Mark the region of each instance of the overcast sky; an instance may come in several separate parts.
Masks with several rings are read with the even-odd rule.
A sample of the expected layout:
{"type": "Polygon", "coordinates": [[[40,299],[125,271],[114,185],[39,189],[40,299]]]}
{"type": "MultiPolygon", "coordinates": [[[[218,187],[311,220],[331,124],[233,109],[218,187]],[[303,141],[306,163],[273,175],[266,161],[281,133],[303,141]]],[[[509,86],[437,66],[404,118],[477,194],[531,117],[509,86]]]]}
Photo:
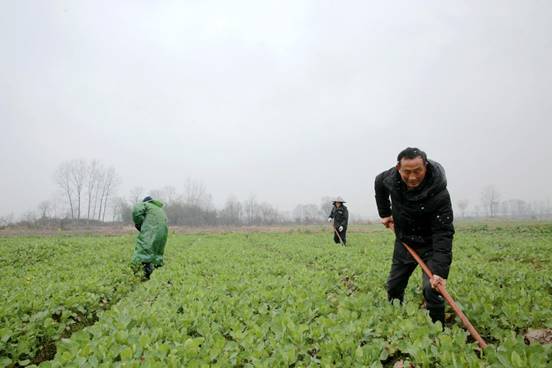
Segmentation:
{"type": "Polygon", "coordinates": [[[298,203],[319,203],[321,196],[341,195],[348,201],[351,213],[375,214],[373,179],[378,173],[394,165],[397,153],[407,146],[418,146],[446,168],[452,200],[469,199],[471,206],[477,205],[483,187],[493,183],[504,198],[552,199],[552,2],[548,1],[240,1],[54,1],[0,0],[0,195],[0,215],[24,213],[57,192],[52,176],[59,163],[75,158],[98,159],[117,170],[123,181],[119,193],[127,197],[131,187],[142,186],[149,189],[172,185],[181,191],[188,177],[203,182],[219,208],[230,194],[244,200],[252,194],[260,201],[268,201],[282,210],[290,210],[298,203]]]}

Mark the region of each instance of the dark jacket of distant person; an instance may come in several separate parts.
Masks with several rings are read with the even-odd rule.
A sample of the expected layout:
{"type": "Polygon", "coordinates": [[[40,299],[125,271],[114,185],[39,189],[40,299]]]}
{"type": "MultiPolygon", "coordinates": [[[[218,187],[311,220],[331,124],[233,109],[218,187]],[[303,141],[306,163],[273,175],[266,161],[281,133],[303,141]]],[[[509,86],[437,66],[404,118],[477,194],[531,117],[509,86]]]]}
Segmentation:
{"type": "Polygon", "coordinates": [[[348,218],[349,216],[347,207],[342,203],[339,208],[334,205],[331,212],[329,216],[330,219],[331,217],[334,221],[334,226],[337,230],[340,226],[343,226],[344,232],[347,228],[348,222],[348,218]]]}

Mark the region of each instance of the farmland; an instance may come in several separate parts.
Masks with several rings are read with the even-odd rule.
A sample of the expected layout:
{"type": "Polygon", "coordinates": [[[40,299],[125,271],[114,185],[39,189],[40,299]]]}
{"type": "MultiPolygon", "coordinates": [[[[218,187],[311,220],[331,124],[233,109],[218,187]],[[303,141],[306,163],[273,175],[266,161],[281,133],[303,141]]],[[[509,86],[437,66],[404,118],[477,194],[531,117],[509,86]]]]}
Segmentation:
{"type": "Polygon", "coordinates": [[[552,365],[552,345],[525,341],[524,335],[529,329],[552,329],[552,225],[533,224],[494,226],[472,224],[459,228],[454,245],[454,259],[447,288],[490,346],[481,353],[449,309],[445,331],[432,323],[422,306],[421,273],[417,269],[408,286],[404,305],[391,305],[386,301],[385,283],[392,253],[392,235],[379,229],[359,229],[351,234],[346,248],[334,245],[329,234],[320,228],[279,232],[259,232],[170,234],[166,250],[166,266],[154,272],[150,281],[142,283],[128,265],[133,246],[134,235],[100,236],[9,236],[0,238],[0,291],[0,366],[85,367],[101,366],[202,367],[206,366],[277,367],[392,366],[399,360],[422,367],[543,367],[552,365]]]}

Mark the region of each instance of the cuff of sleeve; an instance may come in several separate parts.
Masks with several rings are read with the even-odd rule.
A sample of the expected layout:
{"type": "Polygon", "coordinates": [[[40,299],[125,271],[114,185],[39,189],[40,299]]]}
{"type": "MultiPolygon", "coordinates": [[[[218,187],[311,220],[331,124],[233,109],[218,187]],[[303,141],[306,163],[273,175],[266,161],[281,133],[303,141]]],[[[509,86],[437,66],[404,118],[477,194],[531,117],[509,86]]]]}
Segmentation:
{"type": "Polygon", "coordinates": [[[450,268],[450,266],[434,263],[430,261],[429,263],[428,261],[428,266],[432,272],[432,273],[441,277],[445,279],[448,279],[449,272],[450,268]]]}

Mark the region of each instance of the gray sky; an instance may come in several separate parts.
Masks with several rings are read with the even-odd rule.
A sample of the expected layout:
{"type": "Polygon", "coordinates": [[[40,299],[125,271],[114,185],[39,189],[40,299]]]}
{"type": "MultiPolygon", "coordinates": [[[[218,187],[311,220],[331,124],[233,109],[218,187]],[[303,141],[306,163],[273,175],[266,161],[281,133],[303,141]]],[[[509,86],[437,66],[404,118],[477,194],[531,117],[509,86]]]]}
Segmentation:
{"type": "Polygon", "coordinates": [[[483,186],[494,184],[503,197],[529,200],[552,198],[552,144],[552,1],[178,1],[54,1],[0,0],[0,170],[1,216],[33,209],[56,191],[52,176],[60,162],[76,158],[97,159],[116,168],[123,181],[120,192],[126,196],[132,187],[158,188],[170,184],[180,190],[188,177],[203,182],[219,207],[232,194],[243,200],[251,194],[286,211],[301,203],[319,203],[320,196],[341,194],[348,202],[352,213],[374,214],[373,181],[376,174],[394,165],[396,154],[406,146],[418,146],[446,167],[452,200],[468,198],[472,206],[478,203],[483,186]]]}

